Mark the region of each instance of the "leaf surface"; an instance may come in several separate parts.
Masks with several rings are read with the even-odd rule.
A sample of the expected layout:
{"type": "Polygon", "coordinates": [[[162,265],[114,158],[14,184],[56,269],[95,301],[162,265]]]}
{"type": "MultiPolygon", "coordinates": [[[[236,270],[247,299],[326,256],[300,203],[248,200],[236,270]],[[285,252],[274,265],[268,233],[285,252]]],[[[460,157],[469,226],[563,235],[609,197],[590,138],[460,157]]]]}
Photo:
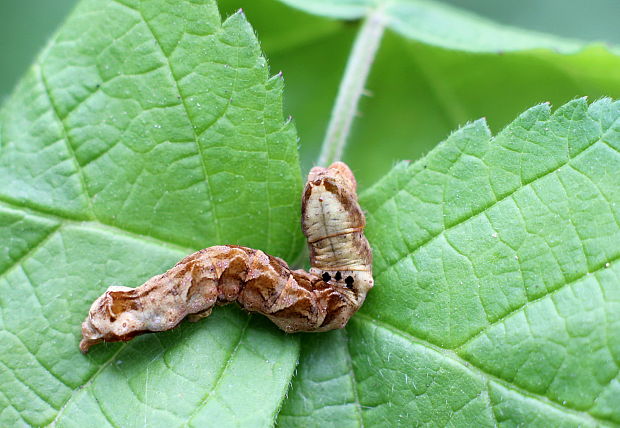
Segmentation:
{"type": "Polygon", "coordinates": [[[272,423],[298,359],[298,339],[283,335],[263,319],[254,319],[233,308],[221,308],[201,324],[185,324],[169,333],[139,337],[129,344],[101,344],[85,357],[79,353],[80,326],[92,301],[110,285],[137,286],[199,248],[224,243],[256,247],[290,260],[300,251],[299,211],[301,183],[294,126],[282,117],[282,76],[271,77],[253,31],[241,12],[222,22],[214,1],[111,1],[87,0],[81,2],[32,67],[0,112],[0,238],[5,244],[0,251],[0,425],[113,426],[202,426],[214,419],[226,425],[263,426],[272,423]]]}
{"type": "Polygon", "coordinates": [[[602,100],[588,106],[584,99],[571,102],[552,113],[546,104],[528,110],[493,138],[483,120],[464,126],[417,163],[402,163],[361,197],[368,214],[368,235],[374,251],[375,287],[344,333],[333,334],[304,345],[304,353],[289,398],[279,417],[280,426],[331,426],[314,421],[332,421],[344,412],[350,426],[410,426],[423,423],[444,426],[591,426],[620,424],[620,247],[620,186],[616,175],[620,167],[620,103],[602,100]],[[324,349],[342,361],[350,360],[349,366],[325,363],[324,349]]]}

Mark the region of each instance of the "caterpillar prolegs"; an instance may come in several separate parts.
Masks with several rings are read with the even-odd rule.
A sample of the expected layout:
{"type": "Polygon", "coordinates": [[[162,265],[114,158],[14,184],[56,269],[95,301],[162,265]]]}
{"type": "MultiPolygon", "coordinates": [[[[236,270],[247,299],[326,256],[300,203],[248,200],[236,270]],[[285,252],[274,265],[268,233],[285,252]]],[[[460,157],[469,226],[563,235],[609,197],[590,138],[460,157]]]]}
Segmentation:
{"type": "Polygon", "coordinates": [[[320,332],[344,327],[350,318],[362,305],[368,292],[373,286],[371,249],[364,235],[365,218],[357,200],[355,177],[345,163],[337,162],[326,168],[316,167],[311,170],[302,196],[302,228],[309,247],[311,268],[309,272],[291,269],[284,261],[258,250],[234,245],[214,246],[199,251],[186,257],[165,273],[152,278],[137,288],[112,286],[92,304],[88,315],[82,325],[81,352],[86,353],[92,345],[102,342],[127,341],[140,334],[172,329],[187,316],[192,322],[208,316],[214,306],[237,302],[244,310],[264,314],[285,332],[320,332]]]}

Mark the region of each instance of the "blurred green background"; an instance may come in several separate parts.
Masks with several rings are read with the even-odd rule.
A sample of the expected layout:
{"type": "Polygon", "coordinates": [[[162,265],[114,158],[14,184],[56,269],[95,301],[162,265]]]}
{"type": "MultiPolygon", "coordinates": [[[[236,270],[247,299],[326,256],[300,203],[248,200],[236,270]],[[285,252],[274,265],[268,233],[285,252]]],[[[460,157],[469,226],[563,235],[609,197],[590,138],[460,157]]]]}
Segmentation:
{"type": "MultiPolygon", "coordinates": [[[[417,159],[463,123],[485,116],[494,133],[529,106],[549,100],[556,106],[578,96],[600,97],[605,96],[620,97],[620,76],[617,69],[605,76],[611,54],[600,49],[581,55],[562,56],[548,52],[501,54],[475,54],[445,50],[408,40],[387,32],[368,84],[372,96],[362,100],[360,109],[363,119],[356,122],[345,158],[356,170],[362,187],[376,181],[399,159],[417,159]]],[[[285,112],[292,115],[298,128],[304,172],[312,165],[318,154],[333,102],[349,51],[359,23],[334,21],[311,16],[283,5],[274,0],[219,0],[222,15],[228,15],[241,7],[256,30],[273,72],[283,71],[286,83],[285,112]]],[[[512,2],[492,0],[449,0],[453,4],[504,24],[607,45],[620,44],[620,2],[616,0],[557,0],[512,2]]],[[[0,98],[7,97],[20,77],[77,0],[5,0],[0,3],[0,47],[2,51],[2,66],[0,70],[0,98]]]]}
{"type": "MultiPolygon", "coordinates": [[[[564,36],[620,44],[620,32],[618,28],[620,17],[620,2],[616,0],[528,0],[517,2],[490,0],[452,0],[447,2],[472,11],[502,23],[564,36]]],[[[0,49],[2,53],[2,66],[0,70],[0,96],[6,96],[53,32],[78,0],[3,0],[0,4],[0,49]]],[[[235,1],[226,0],[223,4],[228,14],[240,7],[247,8],[258,1],[239,0],[235,1]]],[[[279,21],[273,20],[271,25],[277,25],[279,21]]]]}

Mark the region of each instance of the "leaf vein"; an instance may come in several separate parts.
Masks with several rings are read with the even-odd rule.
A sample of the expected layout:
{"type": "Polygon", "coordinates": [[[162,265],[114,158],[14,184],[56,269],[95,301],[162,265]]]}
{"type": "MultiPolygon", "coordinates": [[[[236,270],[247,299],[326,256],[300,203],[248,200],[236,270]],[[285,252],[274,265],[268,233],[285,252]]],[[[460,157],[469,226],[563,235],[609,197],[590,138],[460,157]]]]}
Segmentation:
{"type": "Polygon", "coordinates": [[[24,380],[17,375],[15,370],[11,370],[6,364],[3,360],[0,360],[0,365],[4,367],[7,373],[10,373],[14,379],[24,386],[36,396],[54,410],[58,408],[50,402],[47,398],[37,391],[30,385],[24,380]]]}
{"type": "MultiPolygon", "coordinates": [[[[586,146],[566,162],[556,166],[546,171],[517,187],[499,199],[487,204],[476,211],[472,212],[472,214],[459,220],[435,234],[430,236],[418,245],[416,251],[418,251],[433,241],[447,232],[467,222],[484,213],[495,206],[511,197],[518,191],[527,186],[532,184],[557,171],[579,156],[583,154],[601,140],[597,140],[586,146]]],[[[378,277],[408,258],[412,256],[415,252],[401,255],[396,261],[391,263],[376,275],[378,277]]],[[[406,188],[413,180],[417,173],[401,187],[406,188]]],[[[393,196],[384,201],[383,206],[388,201],[394,198],[393,196]]]]}
{"type": "Polygon", "coordinates": [[[358,383],[356,379],[356,375],[354,369],[351,354],[349,335],[347,329],[343,329],[347,345],[346,350],[347,363],[349,371],[349,377],[353,384],[352,387],[354,399],[354,406],[356,410],[356,415],[358,419],[360,428],[364,428],[364,423],[363,414],[360,401],[358,387],[358,383]]]}
{"type": "Polygon", "coordinates": [[[569,413],[574,416],[595,425],[599,425],[613,423],[610,419],[599,418],[581,410],[573,408],[544,396],[532,392],[522,388],[504,379],[484,371],[479,367],[464,359],[452,350],[440,347],[432,343],[419,338],[391,324],[376,319],[364,313],[358,313],[354,319],[372,324],[376,327],[386,330],[411,342],[429,349],[453,361],[461,366],[473,376],[477,377],[486,383],[492,381],[525,397],[533,399],[546,406],[551,407],[564,413],[569,413]]]}
{"type": "Polygon", "coordinates": [[[210,183],[210,178],[206,164],[203,151],[199,141],[199,137],[196,131],[196,127],[189,112],[186,99],[183,95],[173,67],[169,57],[166,53],[160,41],[157,37],[149,21],[144,16],[141,10],[133,8],[116,0],[113,0],[117,3],[122,5],[135,12],[144,23],[154,40],[162,56],[165,60],[166,64],[175,87],[194,137],[197,153],[200,159],[203,172],[205,179],[205,183],[210,204],[210,207],[213,213],[213,221],[216,237],[216,241],[221,242],[221,227],[217,213],[217,206],[213,198],[213,190],[210,183]]]}
{"type": "Polygon", "coordinates": [[[61,126],[63,131],[65,146],[68,152],[80,181],[83,193],[86,199],[89,213],[89,218],[93,219],[97,219],[92,203],[92,200],[88,188],[84,172],[78,160],[74,149],[71,140],[67,126],[61,116],[58,108],[54,100],[45,74],[41,65],[37,66],[39,79],[43,87],[55,117],[61,126]]]}
{"type": "Polygon", "coordinates": [[[227,370],[230,366],[234,358],[239,350],[241,344],[247,332],[252,316],[248,314],[247,320],[243,328],[240,333],[238,340],[235,346],[232,350],[225,364],[220,371],[219,371],[212,389],[200,400],[203,403],[197,407],[187,419],[185,426],[189,426],[198,413],[204,408],[213,394],[217,389],[227,370]]]}
{"type": "Polygon", "coordinates": [[[37,251],[45,245],[61,227],[62,223],[60,223],[53,227],[48,234],[41,238],[38,242],[34,243],[32,247],[25,253],[17,259],[10,265],[2,271],[0,271],[0,278],[4,277],[7,274],[13,269],[18,266],[23,262],[28,259],[37,251]]]}
{"type": "Polygon", "coordinates": [[[465,339],[463,343],[459,344],[455,349],[461,349],[478,338],[483,335],[496,325],[501,323],[516,313],[523,310],[532,305],[548,297],[556,294],[562,290],[575,284],[587,276],[595,274],[600,271],[607,268],[610,263],[620,260],[620,253],[610,259],[600,263],[593,269],[583,273],[570,281],[560,285],[556,288],[532,300],[529,300],[511,311],[503,315],[493,322],[484,327],[479,331],[475,333],[470,337],[465,339]]]}
{"type": "MultiPolygon", "coordinates": [[[[65,402],[60,409],[58,413],[50,425],[50,426],[54,426],[60,419],[62,415],[70,403],[74,401],[81,393],[88,393],[88,388],[94,381],[117,357],[123,349],[127,346],[127,342],[123,342],[118,348],[99,368],[88,380],[88,381],[81,386],[75,388],[72,394],[65,402]]],[[[101,408],[99,402],[95,397],[95,400],[101,408]]],[[[107,420],[109,418],[104,414],[107,420]]],[[[111,425],[114,426],[111,422],[110,420],[111,425]]]]}

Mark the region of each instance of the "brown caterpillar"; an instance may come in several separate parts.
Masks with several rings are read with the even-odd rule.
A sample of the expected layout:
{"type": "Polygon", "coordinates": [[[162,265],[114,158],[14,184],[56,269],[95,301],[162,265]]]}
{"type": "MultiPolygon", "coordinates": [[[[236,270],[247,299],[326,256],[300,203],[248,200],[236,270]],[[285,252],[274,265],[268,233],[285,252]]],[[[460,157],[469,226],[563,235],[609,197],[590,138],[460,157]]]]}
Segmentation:
{"type": "Polygon", "coordinates": [[[82,325],[81,352],[86,353],[92,345],[102,342],[128,341],[140,334],[172,329],[187,315],[190,321],[196,321],[209,315],[213,307],[236,301],[245,310],[264,314],[285,332],[320,332],[344,327],[352,315],[359,309],[373,285],[371,248],[363,233],[365,218],[357,200],[355,178],[346,164],[338,161],[327,168],[316,167],[311,170],[302,196],[302,228],[309,246],[311,267],[310,272],[291,270],[284,261],[258,250],[233,245],[209,247],[186,257],[165,273],[152,278],[137,288],[112,286],[92,304],[88,315],[82,325]]]}

